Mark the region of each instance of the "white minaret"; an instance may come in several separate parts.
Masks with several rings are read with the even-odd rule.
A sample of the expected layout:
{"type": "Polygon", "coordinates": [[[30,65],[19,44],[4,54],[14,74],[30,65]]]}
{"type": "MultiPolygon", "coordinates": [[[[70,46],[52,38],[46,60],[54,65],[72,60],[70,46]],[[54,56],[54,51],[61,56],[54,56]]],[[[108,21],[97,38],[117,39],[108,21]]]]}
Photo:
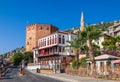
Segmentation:
{"type": "Polygon", "coordinates": [[[81,15],[81,19],[80,24],[81,24],[80,29],[81,32],[84,28],[84,15],[82,11],[81,15]]]}

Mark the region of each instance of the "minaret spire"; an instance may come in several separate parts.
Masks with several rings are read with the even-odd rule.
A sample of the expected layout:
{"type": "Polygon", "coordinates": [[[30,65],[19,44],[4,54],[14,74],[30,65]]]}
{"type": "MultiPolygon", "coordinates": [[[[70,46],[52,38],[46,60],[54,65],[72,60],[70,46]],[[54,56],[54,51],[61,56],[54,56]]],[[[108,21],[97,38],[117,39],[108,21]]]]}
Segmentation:
{"type": "Polygon", "coordinates": [[[84,15],[82,11],[81,13],[81,18],[80,25],[81,23],[80,30],[81,32],[84,28],[84,15]]]}

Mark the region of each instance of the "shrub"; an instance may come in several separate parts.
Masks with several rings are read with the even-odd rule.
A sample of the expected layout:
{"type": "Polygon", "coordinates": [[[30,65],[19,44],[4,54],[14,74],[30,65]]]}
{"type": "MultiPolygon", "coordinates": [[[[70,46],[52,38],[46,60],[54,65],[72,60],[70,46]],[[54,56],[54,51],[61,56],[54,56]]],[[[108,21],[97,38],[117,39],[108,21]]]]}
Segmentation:
{"type": "Polygon", "coordinates": [[[77,65],[77,63],[75,59],[72,63],[72,67],[75,68],[77,65]]]}
{"type": "Polygon", "coordinates": [[[79,62],[80,62],[80,66],[85,68],[86,66],[86,59],[90,58],[88,57],[85,57],[81,58],[79,62]]]}

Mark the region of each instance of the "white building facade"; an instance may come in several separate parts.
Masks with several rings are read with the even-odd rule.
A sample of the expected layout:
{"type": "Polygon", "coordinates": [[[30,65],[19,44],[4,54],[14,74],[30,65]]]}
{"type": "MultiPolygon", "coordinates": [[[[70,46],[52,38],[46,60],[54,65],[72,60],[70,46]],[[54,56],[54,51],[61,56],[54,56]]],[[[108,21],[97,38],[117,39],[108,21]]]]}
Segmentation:
{"type": "Polygon", "coordinates": [[[67,32],[63,32],[57,31],[59,32],[56,32],[41,38],[38,41],[38,48],[37,48],[33,50],[34,54],[34,63],[40,63],[41,66],[39,67],[44,68],[49,68],[51,69],[56,68],[56,70],[65,69],[68,64],[72,61],[73,61],[75,54],[72,49],[70,51],[70,48],[65,46],[70,45],[68,42],[68,41],[72,41],[73,39],[77,37],[77,35],[72,33],[72,34],[67,32]]]}

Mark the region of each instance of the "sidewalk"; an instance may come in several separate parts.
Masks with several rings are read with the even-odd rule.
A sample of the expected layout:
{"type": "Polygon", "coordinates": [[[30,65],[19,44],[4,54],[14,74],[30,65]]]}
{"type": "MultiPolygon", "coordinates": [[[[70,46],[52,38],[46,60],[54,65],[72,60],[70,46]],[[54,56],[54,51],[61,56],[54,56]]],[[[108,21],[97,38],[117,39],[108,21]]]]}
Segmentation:
{"type": "Polygon", "coordinates": [[[46,74],[36,73],[36,70],[30,70],[26,69],[29,71],[40,76],[50,77],[51,78],[60,80],[64,82],[118,82],[120,81],[112,80],[107,80],[94,78],[89,77],[85,77],[75,76],[67,75],[66,73],[54,74],[46,74]]]}

